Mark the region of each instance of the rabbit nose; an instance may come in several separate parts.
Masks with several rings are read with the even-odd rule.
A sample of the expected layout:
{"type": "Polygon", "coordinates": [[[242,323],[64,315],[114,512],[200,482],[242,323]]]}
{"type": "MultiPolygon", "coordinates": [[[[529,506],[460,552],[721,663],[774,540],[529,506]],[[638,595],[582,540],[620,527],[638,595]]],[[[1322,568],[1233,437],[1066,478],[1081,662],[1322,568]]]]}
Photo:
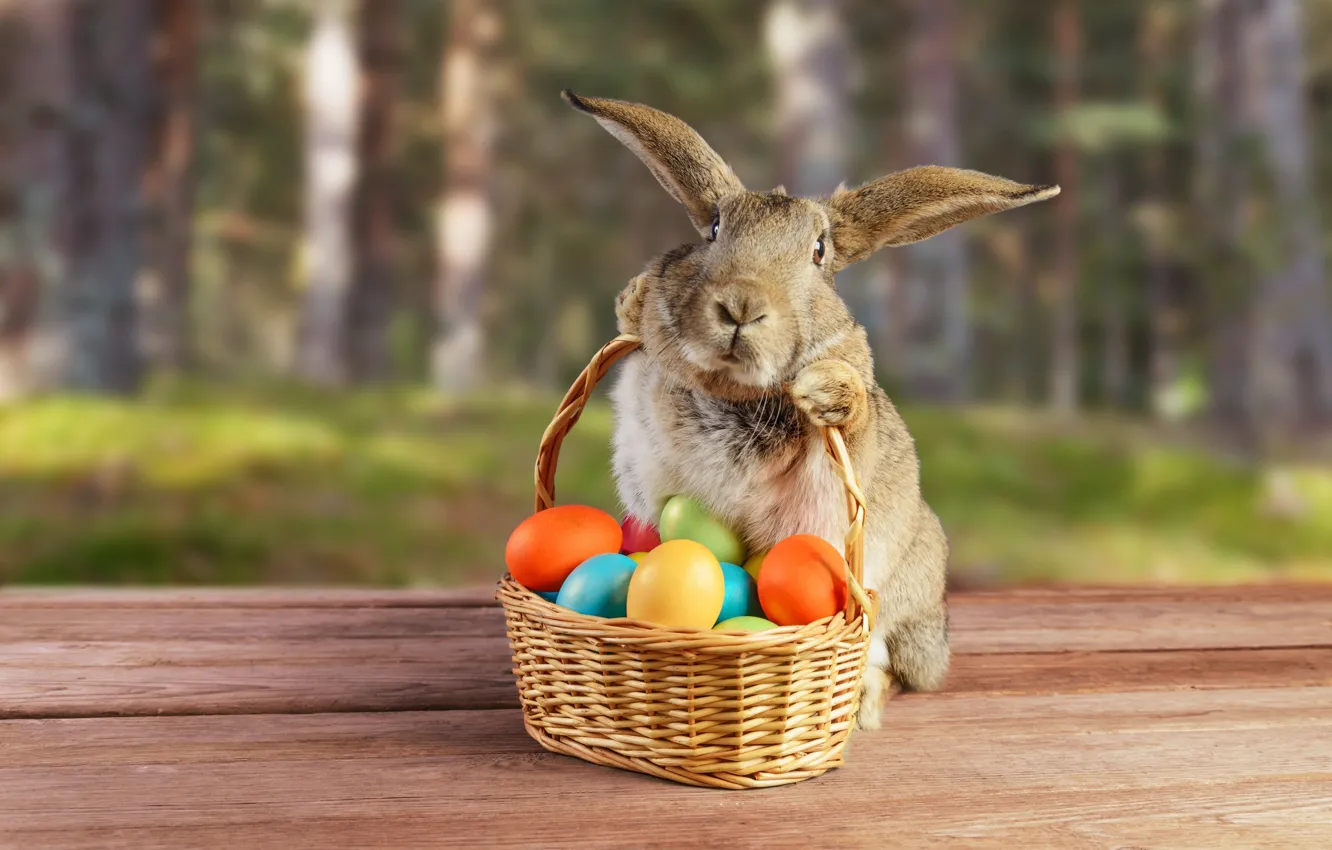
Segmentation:
{"type": "Polygon", "coordinates": [[[759,313],[755,316],[754,311],[742,307],[736,310],[720,300],[717,304],[719,317],[724,325],[731,327],[742,327],[759,322],[765,318],[767,314],[759,313]]]}
{"type": "Polygon", "coordinates": [[[767,305],[765,300],[747,288],[745,290],[730,292],[717,300],[717,313],[722,324],[729,327],[740,328],[757,323],[766,318],[767,305]]]}

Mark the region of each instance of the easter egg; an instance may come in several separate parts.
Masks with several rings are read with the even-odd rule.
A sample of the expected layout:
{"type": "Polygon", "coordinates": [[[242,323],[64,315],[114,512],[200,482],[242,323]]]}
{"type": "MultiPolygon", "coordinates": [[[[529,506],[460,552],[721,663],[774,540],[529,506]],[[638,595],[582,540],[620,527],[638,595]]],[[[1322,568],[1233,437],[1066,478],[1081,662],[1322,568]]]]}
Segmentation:
{"type": "Polygon", "coordinates": [[[620,552],[622,533],[619,523],[610,515],[596,508],[578,505],[564,505],[537,512],[520,523],[510,536],[506,545],[505,558],[509,572],[521,585],[535,591],[558,591],[567,576],[580,564],[595,555],[620,552]]]}
{"type": "Polygon", "coordinates": [[[537,594],[548,601],[553,603],[556,602],[558,596],[558,592],[553,592],[539,591],[537,594]]]}
{"type": "Polygon", "coordinates": [[[638,564],[627,556],[619,554],[601,554],[588,559],[573,570],[565,580],[559,592],[555,603],[585,615],[608,618],[621,618],[626,616],[627,593],[631,578],[638,564]]]}
{"type": "Polygon", "coordinates": [[[758,616],[739,616],[719,622],[712,630],[717,631],[740,631],[753,632],[776,628],[776,624],[771,621],[758,616]]]}
{"type": "Polygon", "coordinates": [[[742,567],[729,563],[722,563],[720,566],[723,573],[725,588],[724,601],[717,620],[727,620],[748,615],[763,615],[757,594],[756,582],[742,567]]]}
{"type": "Polygon", "coordinates": [[[649,552],[662,542],[657,528],[649,523],[632,516],[626,516],[622,524],[623,541],[621,551],[626,554],[638,552],[649,552]]]}
{"type": "Polygon", "coordinates": [[[753,554],[744,562],[743,567],[757,583],[760,568],[767,553],[767,551],[753,554]]]}
{"type": "Polygon", "coordinates": [[[672,628],[709,629],[716,623],[725,598],[725,579],[719,562],[705,546],[692,540],[673,540],[661,544],[646,555],[633,573],[628,589],[627,613],[630,618],[672,628]]]}
{"type": "Polygon", "coordinates": [[[744,546],[738,536],[710,514],[699,501],[688,496],[678,495],[667,501],[660,519],[660,536],[663,541],[688,540],[697,542],[708,548],[719,562],[743,563],[745,556],[744,546]]]}
{"type": "Polygon", "coordinates": [[[814,535],[802,534],[784,539],[771,549],[764,559],[757,584],[760,601],[767,618],[781,625],[804,625],[834,614],[845,607],[848,593],[845,560],[830,543],[814,535]]]}
{"type": "Polygon", "coordinates": [[[628,554],[627,556],[631,559],[636,563],[641,563],[642,558],[647,554],[647,552],[641,551],[628,554]]]}

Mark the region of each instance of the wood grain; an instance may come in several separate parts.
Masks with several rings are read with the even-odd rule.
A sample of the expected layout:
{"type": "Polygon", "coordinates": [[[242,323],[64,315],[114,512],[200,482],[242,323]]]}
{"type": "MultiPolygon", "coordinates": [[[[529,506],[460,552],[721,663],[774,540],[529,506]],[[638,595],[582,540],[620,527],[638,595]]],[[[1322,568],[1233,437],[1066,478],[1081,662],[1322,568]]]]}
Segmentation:
{"type": "Polygon", "coordinates": [[[960,816],[947,799],[922,798],[874,803],[878,808],[855,819],[834,805],[829,814],[793,818],[790,811],[754,813],[737,807],[687,821],[677,817],[652,821],[632,815],[607,836],[595,831],[601,820],[591,817],[573,825],[573,832],[558,832],[564,824],[542,827],[540,815],[524,820],[505,818],[488,822],[469,817],[466,810],[397,814],[383,818],[328,806],[321,816],[271,820],[126,828],[102,831],[69,828],[10,831],[11,844],[0,827],[0,846],[6,850],[178,850],[182,848],[245,848],[251,850],[378,848],[433,850],[437,848],[508,848],[677,850],[707,846],[761,847],[772,850],[799,850],[828,846],[855,850],[967,848],[971,850],[1106,850],[1327,850],[1327,788],[1318,780],[1295,780],[1276,786],[1244,782],[1169,788],[1169,803],[1144,792],[1109,790],[1090,799],[1081,793],[993,794],[968,816],[960,816]]]}
{"type": "MultiPolygon", "coordinates": [[[[253,642],[242,646],[220,642],[108,643],[81,645],[53,644],[11,644],[0,657],[0,717],[87,717],[137,715],[240,714],[393,711],[518,707],[506,642],[498,639],[381,639],[253,642]]],[[[1284,688],[1332,684],[1332,648],[1210,651],[958,655],[944,693],[1065,693],[1249,687],[1284,688]]]]}
{"type": "Polygon", "coordinates": [[[457,663],[362,665],[358,666],[282,664],[227,669],[191,666],[65,669],[57,673],[34,670],[0,672],[0,718],[158,715],[292,713],[434,709],[506,708],[516,706],[515,682],[501,680],[494,670],[480,668],[474,659],[464,658],[457,663]]]}
{"type": "MultiPolygon", "coordinates": [[[[896,721],[881,732],[855,738],[848,766],[818,780],[786,788],[730,794],[681,787],[536,751],[522,751],[516,712],[480,712],[446,727],[423,715],[278,718],[249,750],[201,718],[167,732],[157,720],[42,721],[48,741],[17,756],[47,764],[0,768],[0,798],[10,802],[0,833],[13,846],[76,847],[100,838],[102,847],[215,846],[421,846],[664,847],[726,845],[752,834],[766,847],[956,845],[1061,847],[1124,846],[1215,847],[1316,847],[1332,830],[1332,690],[1311,689],[1049,697],[914,697],[895,706],[896,721]],[[138,750],[115,763],[51,765],[52,753],[76,754],[99,723],[133,727],[138,750]],[[618,799],[626,802],[590,817],[586,807],[618,799]],[[476,753],[474,741],[494,741],[497,752],[476,753]],[[809,815],[791,819],[792,806],[809,815]]],[[[33,721],[0,725],[5,753],[19,736],[31,740],[33,721]]]]}
{"type": "Polygon", "coordinates": [[[0,608],[201,608],[317,608],[496,607],[494,583],[471,587],[430,589],[318,588],[185,588],[13,587],[0,589],[0,608]]]}
{"type": "Polygon", "coordinates": [[[1166,650],[1314,646],[1332,646],[1332,600],[1270,600],[1247,602],[1202,599],[1192,600],[1025,599],[1008,602],[964,602],[951,607],[953,650],[963,653],[1056,651],[1166,650]]]}
{"type": "MultiPolygon", "coordinates": [[[[98,587],[0,587],[0,608],[37,607],[72,608],[291,607],[442,607],[495,606],[495,583],[481,582],[469,587],[388,589],[347,587],[255,587],[233,588],[209,587],[186,588],[98,587]]],[[[1289,584],[1285,583],[1200,586],[1160,585],[1043,585],[1006,587],[1002,589],[968,591],[951,594],[951,601],[965,605],[1044,600],[1205,602],[1210,601],[1252,602],[1267,601],[1332,602],[1332,581],[1320,583],[1289,584]]]]}
{"type": "Polygon", "coordinates": [[[495,608],[469,607],[419,608],[241,608],[157,609],[121,608],[70,610],[47,608],[22,608],[6,610],[0,621],[0,647],[10,643],[53,642],[68,644],[103,642],[213,641],[235,643],[239,647],[252,643],[275,640],[386,639],[417,638],[501,637],[505,634],[502,612],[495,608]]]}
{"type": "MultiPolygon", "coordinates": [[[[951,603],[953,649],[961,653],[990,652],[1089,651],[1332,646],[1332,599],[1246,601],[1188,600],[1019,599],[1007,602],[961,597],[951,603]]],[[[6,610],[0,625],[0,644],[27,641],[223,640],[391,637],[495,636],[503,634],[502,612],[492,607],[261,607],[143,608],[132,606],[80,609],[20,606],[6,610]]]]}
{"type": "Polygon", "coordinates": [[[269,761],[398,758],[427,756],[540,753],[540,749],[524,731],[517,709],[498,711],[431,711],[294,715],[183,716],[14,720],[0,721],[0,748],[4,766],[15,768],[247,762],[258,757],[269,761]]]}
{"type": "MultiPolygon", "coordinates": [[[[542,752],[523,730],[517,709],[290,715],[196,716],[0,720],[0,747],[6,767],[112,766],[244,761],[256,758],[267,761],[538,753],[542,752]]],[[[896,747],[900,739],[924,737],[936,730],[949,740],[979,726],[984,736],[1061,738],[1094,730],[1101,734],[1130,734],[1141,731],[1222,733],[1235,727],[1276,729],[1332,725],[1332,687],[1283,690],[1064,695],[992,696],[977,694],[952,696],[916,694],[901,695],[888,705],[884,731],[855,736],[855,746],[896,747]]]]}
{"type": "MultiPolygon", "coordinates": [[[[214,608],[8,609],[0,623],[0,717],[338,712],[515,707],[516,703],[509,652],[498,609],[467,607],[214,608]]],[[[956,606],[955,655],[947,692],[1040,693],[1228,687],[1286,687],[1327,684],[1332,677],[1332,647],[1232,650],[1058,651],[1052,648],[1070,643],[1101,645],[1142,644],[1172,623],[1184,621],[1194,642],[1233,642],[1233,633],[1218,633],[1213,602],[1070,602],[1056,617],[1049,602],[995,603],[956,606]],[[993,652],[999,644],[1023,647],[1034,652],[993,652]],[[1080,617],[1087,618],[1087,634],[1075,632],[1080,617]]],[[[1318,603],[1261,603],[1292,618],[1318,603]]]]}
{"type": "Polygon", "coordinates": [[[1230,688],[1290,688],[1332,685],[1332,648],[1036,653],[956,654],[944,689],[947,693],[1050,694],[1230,688]]]}
{"type": "Polygon", "coordinates": [[[1125,601],[1147,601],[1205,602],[1209,601],[1268,602],[1277,601],[1332,602],[1332,579],[1323,582],[1209,585],[1020,585],[994,589],[963,591],[950,596],[967,604],[1008,603],[1036,600],[1125,601]]]}

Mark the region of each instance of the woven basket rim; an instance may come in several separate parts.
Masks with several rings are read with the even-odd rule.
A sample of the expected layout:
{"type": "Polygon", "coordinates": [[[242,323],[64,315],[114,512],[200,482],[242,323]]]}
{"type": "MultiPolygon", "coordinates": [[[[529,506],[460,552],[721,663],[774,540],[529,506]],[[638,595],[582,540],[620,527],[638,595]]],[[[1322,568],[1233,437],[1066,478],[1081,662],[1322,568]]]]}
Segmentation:
{"type": "MultiPolygon", "coordinates": [[[[643,649],[677,648],[683,651],[706,651],[723,654],[730,651],[787,654],[792,651],[804,651],[827,642],[831,636],[841,640],[872,628],[863,610],[858,617],[847,619],[844,610],[804,625],[781,626],[756,632],[680,627],[668,627],[626,617],[610,619],[583,614],[554,604],[523,585],[506,572],[500,581],[495,597],[506,608],[522,608],[525,617],[545,628],[568,634],[579,634],[622,646],[643,649]]],[[[868,592],[872,601],[876,594],[868,592]]]]}

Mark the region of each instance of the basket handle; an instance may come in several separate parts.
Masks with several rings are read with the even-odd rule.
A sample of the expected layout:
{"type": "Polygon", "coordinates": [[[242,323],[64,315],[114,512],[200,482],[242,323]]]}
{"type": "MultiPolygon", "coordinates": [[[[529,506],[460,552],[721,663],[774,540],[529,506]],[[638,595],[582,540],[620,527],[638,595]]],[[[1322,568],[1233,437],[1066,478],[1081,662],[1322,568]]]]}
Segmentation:
{"type": "MultiPolygon", "coordinates": [[[[623,334],[611,340],[598,351],[567,392],[550,424],[542,436],[535,466],[535,513],[555,505],[555,474],[560,449],[565,437],[579,419],[597,384],[617,362],[640,347],[642,341],[636,335],[623,334]]],[[[825,447],[846,491],[849,521],[845,542],[849,592],[845,611],[848,621],[858,618],[863,610],[873,625],[874,604],[863,586],[865,499],[854,473],[842,433],[838,428],[823,429],[825,447]]]]}

